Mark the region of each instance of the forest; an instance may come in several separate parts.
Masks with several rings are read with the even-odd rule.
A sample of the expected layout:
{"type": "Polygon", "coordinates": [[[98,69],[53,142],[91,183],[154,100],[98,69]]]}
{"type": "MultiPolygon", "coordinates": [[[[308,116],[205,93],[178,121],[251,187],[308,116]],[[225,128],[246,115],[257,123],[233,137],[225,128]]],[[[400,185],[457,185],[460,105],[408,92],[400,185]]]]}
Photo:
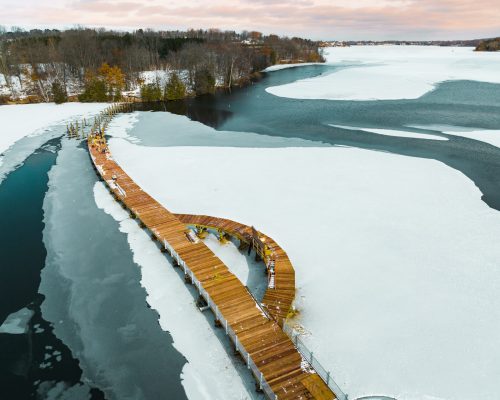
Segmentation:
{"type": "Polygon", "coordinates": [[[0,27],[0,102],[30,102],[49,101],[64,102],[69,100],[90,101],[116,101],[125,96],[142,96],[149,100],[177,99],[187,96],[212,93],[218,88],[228,88],[246,84],[258,76],[264,68],[278,63],[321,62],[323,58],[319,42],[295,37],[291,38],[246,31],[240,32],[218,30],[156,31],[151,29],[122,32],[103,29],[77,28],[62,31],[53,29],[28,31],[18,28],[7,30],[0,27]]]}

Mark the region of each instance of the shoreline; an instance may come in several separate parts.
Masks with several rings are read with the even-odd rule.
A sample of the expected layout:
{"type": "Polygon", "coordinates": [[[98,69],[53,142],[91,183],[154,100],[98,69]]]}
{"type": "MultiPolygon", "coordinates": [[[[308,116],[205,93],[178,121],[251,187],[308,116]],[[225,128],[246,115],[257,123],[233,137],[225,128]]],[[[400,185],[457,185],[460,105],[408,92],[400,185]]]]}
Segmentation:
{"type": "MultiPolygon", "coordinates": [[[[230,92],[231,90],[240,89],[251,85],[261,79],[263,74],[284,69],[298,67],[314,65],[325,65],[326,61],[320,62],[313,62],[309,63],[300,61],[285,63],[278,63],[265,68],[265,69],[255,72],[243,78],[240,83],[229,86],[215,86],[215,94],[219,92],[230,92]]],[[[15,100],[8,100],[4,103],[0,102],[0,106],[11,105],[44,104],[42,103],[51,104],[54,102],[52,101],[46,102],[39,96],[33,95],[29,95],[23,98],[15,100]]],[[[106,103],[111,105],[117,102],[142,102],[141,96],[131,96],[123,95],[120,101],[111,100],[106,103]]],[[[182,99],[176,100],[159,100],[162,102],[166,102],[184,100],[205,96],[211,94],[200,94],[198,95],[193,92],[188,92],[186,96],[182,99]]],[[[68,96],[68,101],[58,104],[77,103],[91,104],[100,102],[82,102],[77,98],[81,93],[77,95],[68,96]]],[[[124,91],[124,93],[130,92],[132,91],[124,91]]],[[[4,95],[4,97],[9,97],[9,95],[4,95]]],[[[133,90],[138,90],[137,88],[133,90]]]]}

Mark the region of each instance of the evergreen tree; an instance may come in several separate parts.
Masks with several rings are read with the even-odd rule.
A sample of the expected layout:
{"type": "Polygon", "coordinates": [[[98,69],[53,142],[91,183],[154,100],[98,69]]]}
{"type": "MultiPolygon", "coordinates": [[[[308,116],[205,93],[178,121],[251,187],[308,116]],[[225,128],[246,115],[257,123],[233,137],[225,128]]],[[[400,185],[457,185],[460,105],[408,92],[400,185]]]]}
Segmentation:
{"type": "Polygon", "coordinates": [[[177,73],[174,72],[170,77],[168,82],[165,88],[165,95],[164,93],[165,100],[178,100],[182,99],[186,97],[186,87],[180,78],[177,73]]]}
{"type": "Polygon", "coordinates": [[[141,95],[141,99],[145,102],[154,102],[163,100],[162,91],[158,84],[154,83],[151,83],[149,84],[142,85],[140,91],[141,95]]]}
{"type": "Polygon", "coordinates": [[[194,81],[195,91],[197,95],[210,94],[215,93],[215,78],[208,68],[203,68],[195,71],[195,77],[194,81]]]}
{"type": "Polygon", "coordinates": [[[83,93],[78,96],[80,102],[107,102],[108,100],[107,88],[105,82],[104,82],[96,77],[92,77],[86,81],[83,93]]]}
{"type": "Polygon", "coordinates": [[[51,89],[52,97],[53,101],[57,104],[61,104],[67,102],[68,100],[67,92],[66,91],[64,86],[62,85],[57,81],[56,81],[52,83],[51,89]]]}

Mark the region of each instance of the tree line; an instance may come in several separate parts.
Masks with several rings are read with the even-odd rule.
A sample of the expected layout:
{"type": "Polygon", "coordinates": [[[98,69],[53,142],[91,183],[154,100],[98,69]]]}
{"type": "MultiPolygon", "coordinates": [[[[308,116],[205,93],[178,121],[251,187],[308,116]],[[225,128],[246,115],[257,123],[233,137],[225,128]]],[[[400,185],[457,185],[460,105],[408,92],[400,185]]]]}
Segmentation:
{"type": "Polygon", "coordinates": [[[477,47],[476,46],[476,51],[491,51],[489,52],[496,51],[500,51],[500,38],[496,38],[494,39],[488,39],[481,41],[477,47]]]}
{"type": "Polygon", "coordinates": [[[324,60],[318,42],[300,38],[291,38],[246,31],[240,32],[216,30],[156,31],[150,29],[125,32],[102,29],[78,28],[61,31],[53,29],[27,31],[17,28],[8,31],[0,28],[0,74],[13,95],[20,91],[44,101],[58,100],[63,101],[69,97],[79,95],[80,101],[92,101],[117,100],[124,91],[141,87],[141,92],[150,98],[176,98],[193,94],[213,93],[216,87],[231,87],[247,83],[267,66],[282,62],[319,62],[324,60]],[[143,71],[165,71],[168,81],[169,89],[157,82],[144,82],[143,71]]]}

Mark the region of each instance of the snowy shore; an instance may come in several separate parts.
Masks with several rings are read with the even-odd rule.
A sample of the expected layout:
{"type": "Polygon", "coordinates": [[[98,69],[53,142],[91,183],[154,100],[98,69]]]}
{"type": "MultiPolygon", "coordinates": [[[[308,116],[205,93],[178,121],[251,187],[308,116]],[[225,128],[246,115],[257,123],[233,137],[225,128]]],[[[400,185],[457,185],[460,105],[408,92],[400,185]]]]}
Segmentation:
{"type": "Polygon", "coordinates": [[[254,225],[274,238],[286,249],[296,269],[298,286],[297,305],[301,312],[298,321],[308,333],[304,339],[323,364],[332,371],[337,382],[353,398],[374,393],[395,396],[400,400],[473,398],[492,399],[500,388],[496,377],[500,374],[497,358],[500,341],[496,333],[500,328],[500,300],[496,294],[500,286],[500,272],[496,267],[500,258],[500,214],[486,206],[477,187],[461,173],[435,161],[349,148],[286,148],[146,147],[117,138],[110,140],[110,148],[115,158],[139,185],[172,211],[221,216],[254,225]],[[253,165],[255,175],[274,177],[257,181],[244,180],[233,165],[253,165]]]}
{"type": "Polygon", "coordinates": [[[266,88],[268,92],[276,96],[301,99],[352,100],[356,101],[375,100],[415,99],[433,90],[441,82],[453,80],[468,80],[495,83],[500,83],[500,53],[473,52],[474,48],[454,47],[416,46],[354,46],[345,48],[328,48],[325,55],[329,64],[348,67],[330,74],[303,80],[280,86],[266,88]]]}

